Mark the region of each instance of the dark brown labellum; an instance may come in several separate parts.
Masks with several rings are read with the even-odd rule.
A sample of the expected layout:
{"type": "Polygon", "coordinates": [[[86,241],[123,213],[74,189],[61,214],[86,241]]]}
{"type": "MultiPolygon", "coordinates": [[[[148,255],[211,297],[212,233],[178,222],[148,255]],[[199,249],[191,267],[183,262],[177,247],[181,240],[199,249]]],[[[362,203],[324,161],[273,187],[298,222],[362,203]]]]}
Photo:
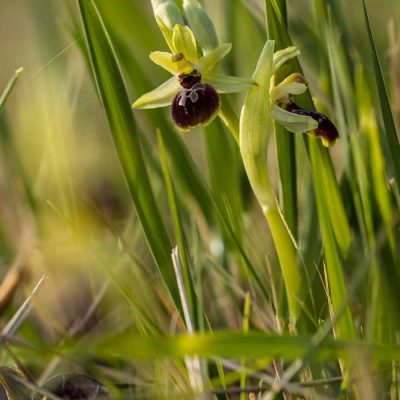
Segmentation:
{"type": "Polygon", "coordinates": [[[218,111],[220,104],[219,96],[215,89],[210,85],[206,84],[196,83],[191,87],[182,91],[176,95],[172,103],[171,110],[172,117],[176,125],[183,130],[187,130],[199,124],[206,124],[211,121],[218,111]]]}
{"type": "Polygon", "coordinates": [[[295,103],[291,102],[286,106],[286,110],[295,114],[309,116],[318,122],[318,127],[314,131],[315,136],[321,137],[325,145],[333,145],[339,136],[338,132],[335,126],[328,117],[321,113],[316,111],[306,110],[299,107],[295,103]]]}

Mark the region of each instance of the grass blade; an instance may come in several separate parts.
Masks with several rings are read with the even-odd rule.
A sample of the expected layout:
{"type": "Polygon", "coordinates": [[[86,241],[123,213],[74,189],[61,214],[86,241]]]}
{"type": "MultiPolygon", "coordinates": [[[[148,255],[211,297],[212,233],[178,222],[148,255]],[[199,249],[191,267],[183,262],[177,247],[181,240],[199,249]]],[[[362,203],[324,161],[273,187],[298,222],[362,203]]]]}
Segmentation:
{"type": "MultiPolygon", "coordinates": [[[[158,140],[161,162],[168,196],[168,200],[173,222],[178,251],[174,252],[180,261],[180,269],[185,292],[185,298],[187,301],[187,308],[193,325],[195,326],[197,322],[197,318],[195,316],[195,312],[197,309],[195,302],[195,293],[193,283],[190,272],[189,261],[189,256],[187,248],[187,242],[184,233],[181,218],[179,211],[180,208],[178,204],[169,166],[165,147],[160,131],[157,135],[158,140]]],[[[178,281],[178,283],[178,289],[180,286],[178,281]]]]}
{"type": "Polygon", "coordinates": [[[128,97],[118,63],[110,40],[97,8],[93,0],[77,0],[83,28],[93,71],[99,93],[107,118],[117,154],[127,182],[129,190],[144,231],[149,247],[163,279],[176,305],[180,303],[170,254],[172,247],[167,231],[161,217],[150,183],[128,97]]]}
{"type": "MultiPolygon", "coordinates": [[[[309,353],[310,337],[306,336],[282,336],[270,333],[252,332],[247,333],[218,331],[211,334],[181,335],[173,337],[164,336],[150,337],[140,336],[130,332],[126,332],[100,339],[95,345],[86,347],[86,351],[95,351],[97,355],[109,356],[113,357],[117,356],[122,359],[133,358],[143,359],[156,357],[160,358],[169,357],[173,358],[194,355],[202,357],[218,356],[222,357],[237,358],[243,357],[254,358],[268,357],[273,358],[282,358],[286,360],[293,360],[304,357],[309,353]]],[[[349,358],[355,354],[369,354],[373,359],[400,360],[400,347],[396,345],[372,345],[358,341],[338,341],[327,338],[315,350],[313,356],[317,361],[335,360],[339,358],[349,358]]]]}
{"type": "Polygon", "coordinates": [[[375,79],[378,91],[380,107],[383,119],[387,142],[391,157],[393,172],[397,184],[400,188],[400,163],[397,161],[400,160],[400,145],[393,116],[386,86],[375,43],[371,28],[367,10],[365,0],[362,0],[365,21],[367,28],[370,45],[372,51],[375,79]]]}

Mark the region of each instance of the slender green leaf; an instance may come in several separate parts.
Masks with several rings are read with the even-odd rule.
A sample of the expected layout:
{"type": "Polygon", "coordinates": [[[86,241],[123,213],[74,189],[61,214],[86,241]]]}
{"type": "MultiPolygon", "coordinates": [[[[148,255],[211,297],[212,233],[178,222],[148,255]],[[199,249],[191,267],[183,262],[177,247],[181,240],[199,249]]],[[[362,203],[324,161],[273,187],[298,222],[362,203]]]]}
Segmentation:
{"type": "Polygon", "coordinates": [[[386,137],[391,158],[391,164],[397,185],[400,187],[400,145],[394,121],[386,86],[376,47],[369,20],[365,0],[363,0],[363,6],[364,16],[367,28],[370,45],[372,51],[375,79],[378,91],[380,103],[379,102],[384,124],[386,137]]]}
{"type": "Polygon", "coordinates": [[[194,315],[197,309],[194,287],[190,271],[190,261],[187,247],[187,243],[184,232],[180,214],[181,207],[178,205],[174,186],[168,162],[165,146],[160,131],[157,135],[159,145],[160,155],[164,178],[168,195],[168,200],[173,222],[176,239],[179,251],[179,257],[181,262],[183,279],[187,296],[188,297],[189,309],[193,321],[197,321],[194,315]]]}
{"type": "MultiPolygon", "coordinates": [[[[86,350],[102,356],[114,356],[124,359],[139,358],[161,358],[170,357],[174,358],[195,355],[202,357],[210,357],[214,356],[236,358],[242,357],[255,358],[267,357],[274,358],[282,358],[286,360],[293,360],[308,356],[311,337],[301,336],[280,336],[273,334],[257,332],[240,333],[219,331],[212,334],[182,335],[171,337],[144,337],[128,332],[110,336],[100,340],[86,350]]],[[[375,345],[354,341],[335,341],[331,339],[327,339],[318,346],[313,355],[317,361],[335,360],[339,357],[349,359],[367,354],[376,360],[400,360],[400,347],[396,345],[375,345]]]]}

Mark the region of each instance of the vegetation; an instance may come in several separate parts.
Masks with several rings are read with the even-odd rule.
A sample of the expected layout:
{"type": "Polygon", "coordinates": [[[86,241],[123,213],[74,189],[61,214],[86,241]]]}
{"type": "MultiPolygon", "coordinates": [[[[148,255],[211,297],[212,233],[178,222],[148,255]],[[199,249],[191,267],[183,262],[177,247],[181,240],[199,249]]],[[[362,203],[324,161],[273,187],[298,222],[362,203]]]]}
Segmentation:
{"type": "Polygon", "coordinates": [[[0,74],[5,89],[0,100],[0,254],[2,282],[0,286],[1,338],[0,399],[354,399],[400,399],[399,343],[400,235],[400,9],[396,0],[358,0],[354,2],[323,0],[131,0],[127,1],[81,0],[61,2],[23,0],[1,4],[0,26],[7,39],[0,46],[3,62],[0,74]]]}

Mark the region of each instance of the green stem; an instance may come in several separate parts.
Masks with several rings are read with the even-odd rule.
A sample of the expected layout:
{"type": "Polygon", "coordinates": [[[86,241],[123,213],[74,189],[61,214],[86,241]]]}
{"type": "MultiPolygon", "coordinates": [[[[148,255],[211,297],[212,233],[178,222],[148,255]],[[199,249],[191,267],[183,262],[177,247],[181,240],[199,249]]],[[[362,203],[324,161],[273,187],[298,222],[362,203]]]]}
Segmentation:
{"type": "Polygon", "coordinates": [[[280,263],[286,289],[288,302],[291,313],[292,322],[295,323],[298,319],[300,312],[300,306],[299,299],[301,298],[303,278],[299,268],[297,266],[297,254],[298,250],[292,237],[289,232],[287,225],[278,207],[275,209],[264,209],[264,215],[268,222],[280,263]]]}

